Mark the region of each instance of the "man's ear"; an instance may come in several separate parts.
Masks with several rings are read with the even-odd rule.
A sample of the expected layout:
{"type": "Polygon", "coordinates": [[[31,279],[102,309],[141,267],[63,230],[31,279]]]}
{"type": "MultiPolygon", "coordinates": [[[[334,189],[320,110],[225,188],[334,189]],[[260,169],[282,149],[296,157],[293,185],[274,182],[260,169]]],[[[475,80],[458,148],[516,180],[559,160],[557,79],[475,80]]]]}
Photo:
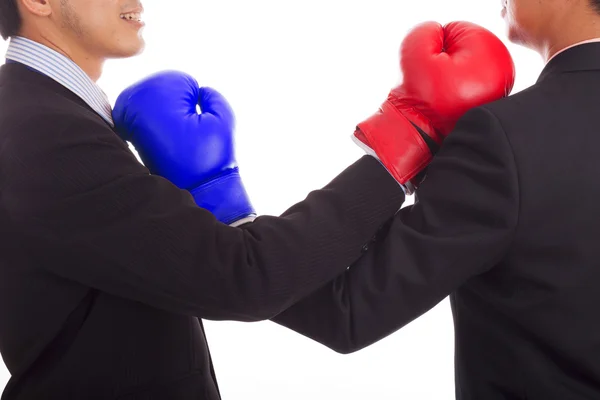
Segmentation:
{"type": "Polygon", "coordinates": [[[52,12],[52,0],[16,0],[17,6],[22,17],[24,17],[28,14],[32,14],[36,16],[43,17],[49,16],[52,12]]]}

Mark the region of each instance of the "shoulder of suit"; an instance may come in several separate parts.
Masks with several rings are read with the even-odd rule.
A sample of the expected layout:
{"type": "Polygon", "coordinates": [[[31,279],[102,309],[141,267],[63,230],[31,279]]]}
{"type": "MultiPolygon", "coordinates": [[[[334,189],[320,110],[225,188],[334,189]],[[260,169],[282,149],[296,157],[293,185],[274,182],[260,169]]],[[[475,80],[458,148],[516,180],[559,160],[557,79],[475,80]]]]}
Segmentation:
{"type": "Polygon", "coordinates": [[[4,79],[0,89],[0,132],[10,130],[16,125],[22,130],[26,129],[34,132],[38,130],[59,130],[77,120],[95,122],[101,127],[109,129],[96,114],[86,105],[84,101],[68,89],[46,77],[41,77],[32,73],[33,78],[29,80],[21,79],[8,80],[4,79]]]}
{"type": "Polygon", "coordinates": [[[80,136],[83,141],[87,135],[93,141],[100,135],[107,137],[116,135],[99,117],[78,103],[47,88],[27,87],[19,84],[14,90],[10,84],[0,87],[0,140],[3,145],[3,153],[19,157],[31,152],[40,153],[51,151],[67,136],[80,136]]]}
{"type": "Polygon", "coordinates": [[[97,125],[99,129],[111,130],[101,119],[73,94],[55,90],[53,87],[35,85],[27,82],[16,82],[0,86],[0,135],[16,131],[32,134],[39,132],[60,131],[71,125],[77,124],[97,125]]]}
{"type": "Polygon", "coordinates": [[[504,127],[514,126],[514,122],[527,118],[528,120],[545,117],[538,112],[536,112],[539,108],[540,103],[548,99],[547,88],[541,85],[534,85],[525,89],[498,100],[485,104],[483,107],[497,118],[504,127]]]}

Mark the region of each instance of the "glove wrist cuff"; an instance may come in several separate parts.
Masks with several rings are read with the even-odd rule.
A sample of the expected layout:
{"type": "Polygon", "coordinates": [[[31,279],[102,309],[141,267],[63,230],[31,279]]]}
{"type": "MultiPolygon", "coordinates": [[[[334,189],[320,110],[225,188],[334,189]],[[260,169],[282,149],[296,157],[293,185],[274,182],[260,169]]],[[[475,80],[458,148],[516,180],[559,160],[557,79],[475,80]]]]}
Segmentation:
{"type": "Polygon", "coordinates": [[[237,167],[224,174],[190,191],[198,206],[211,212],[220,222],[234,226],[236,222],[243,219],[256,217],[256,212],[250,201],[249,197],[244,187],[238,168],[237,167]]]}
{"type": "Polygon", "coordinates": [[[401,113],[387,101],[380,107],[379,111],[361,123],[357,127],[364,136],[368,145],[394,178],[405,187],[410,186],[410,181],[432,160],[432,154],[427,144],[423,139],[415,126],[401,113]]]}

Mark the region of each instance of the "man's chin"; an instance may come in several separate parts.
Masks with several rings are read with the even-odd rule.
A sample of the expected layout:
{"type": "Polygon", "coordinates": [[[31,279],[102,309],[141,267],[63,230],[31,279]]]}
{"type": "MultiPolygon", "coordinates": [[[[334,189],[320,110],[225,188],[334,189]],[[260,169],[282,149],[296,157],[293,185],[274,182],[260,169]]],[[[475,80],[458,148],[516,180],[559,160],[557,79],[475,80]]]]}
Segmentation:
{"type": "Polygon", "coordinates": [[[144,52],[145,48],[145,43],[142,39],[139,43],[133,46],[124,47],[113,52],[110,58],[117,59],[129,58],[134,57],[140,55],[144,52]]]}
{"type": "Polygon", "coordinates": [[[506,32],[506,36],[509,42],[510,42],[516,45],[523,45],[524,41],[523,40],[522,35],[519,34],[518,30],[513,27],[509,24],[507,24],[506,32]]]}

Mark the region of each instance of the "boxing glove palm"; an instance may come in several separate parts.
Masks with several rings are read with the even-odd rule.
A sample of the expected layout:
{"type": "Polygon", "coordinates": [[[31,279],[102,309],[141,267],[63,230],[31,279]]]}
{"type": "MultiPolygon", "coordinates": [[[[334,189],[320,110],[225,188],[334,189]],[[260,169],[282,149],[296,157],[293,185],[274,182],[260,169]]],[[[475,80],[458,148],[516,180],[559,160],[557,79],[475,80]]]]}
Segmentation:
{"type": "Polygon", "coordinates": [[[400,67],[403,81],[390,91],[386,100],[375,114],[358,125],[353,137],[356,142],[371,154],[377,157],[409,195],[417,188],[419,183],[417,176],[431,161],[435,149],[453,129],[457,121],[470,109],[509,95],[513,87],[515,76],[514,63],[506,46],[492,33],[486,29],[469,22],[453,22],[443,26],[435,22],[425,22],[412,29],[402,42],[400,49],[400,67]]]}
{"type": "Polygon", "coordinates": [[[232,225],[253,218],[256,214],[242,182],[234,152],[234,140],[235,120],[233,112],[226,99],[214,89],[200,87],[193,77],[179,71],[165,71],[154,74],[131,85],[118,96],[113,112],[116,131],[122,139],[131,142],[150,172],[164,177],[180,188],[190,191],[199,206],[212,212],[219,221],[232,225]],[[197,112],[197,105],[202,112],[197,112]]]}

